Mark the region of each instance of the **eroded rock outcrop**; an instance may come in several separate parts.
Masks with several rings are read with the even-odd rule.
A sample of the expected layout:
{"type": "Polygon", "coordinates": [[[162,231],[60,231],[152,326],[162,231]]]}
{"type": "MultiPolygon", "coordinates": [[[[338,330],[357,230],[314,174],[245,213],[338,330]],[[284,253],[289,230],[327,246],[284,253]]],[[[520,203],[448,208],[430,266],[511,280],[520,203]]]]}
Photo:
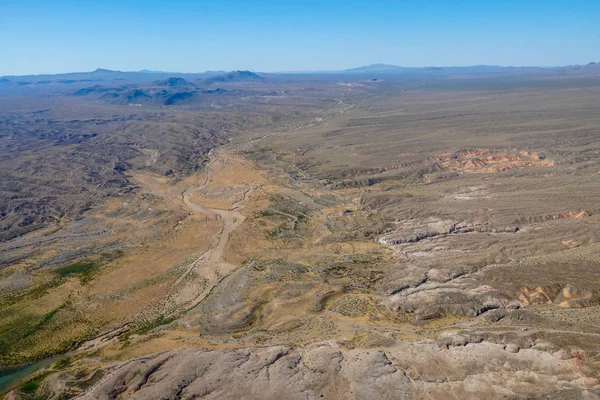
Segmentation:
{"type": "Polygon", "coordinates": [[[597,380],[586,376],[576,357],[565,357],[533,347],[524,349],[513,343],[508,344],[484,342],[465,337],[452,336],[418,343],[399,343],[392,347],[348,350],[334,342],[317,344],[304,348],[281,346],[220,351],[209,351],[194,349],[172,351],[155,356],[133,360],[113,366],[103,379],[85,394],[82,399],[204,398],[209,399],[337,399],[341,398],[358,399],[372,398],[389,399],[445,399],[449,398],[472,399],[524,399],[567,390],[583,395],[599,389],[597,380]]]}

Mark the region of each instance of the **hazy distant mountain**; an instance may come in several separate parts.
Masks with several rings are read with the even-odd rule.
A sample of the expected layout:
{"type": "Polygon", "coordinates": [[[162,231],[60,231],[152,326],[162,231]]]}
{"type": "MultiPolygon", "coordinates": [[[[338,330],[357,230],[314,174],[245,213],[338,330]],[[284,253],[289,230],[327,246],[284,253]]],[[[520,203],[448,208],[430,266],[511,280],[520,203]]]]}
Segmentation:
{"type": "Polygon", "coordinates": [[[223,83],[246,82],[263,82],[266,80],[264,78],[250,71],[233,71],[228,73],[208,78],[202,81],[203,84],[223,83]]]}
{"type": "Polygon", "coordinates": [[[122,73],[122,71],[105,69],[101,68],[98,68],[90,73],[95,74],[111,74],[122,73]]]}
{"type": "Polygon", "coordinates": [[[410,70],[410,68],[393,65],[380,63],[376,63],[378,64],[374,64],[348,69],[346,69],[345,72],[394,72],[410,70]]]}
{"type": "MultiPolygon", "coordinates": [[[[219,83],[241,83],[266,82],[265,76],[271,76],[275,80],[278,74],[258,74],[245,70],[239,70],[230,72],[216,71],[207,71],[203,73],[181,73],[154,71],[146,69],[139,71],[120,71],[100,68],[90,72],[77,72],[58,74],[49,74],[14,76],[0,76],[0,83],[4,89],[21,87],[25,90],[31,87],[59,87],[63,85],[78,86],[82,88],[92,82],[109,84],[113,85],[154,83],[156,85],[171,87],[194,87],[194,82],[209,85],[219,83]]],[[[327,74],[331,73],[377,75],[386,75],[429,76],[443,78],[452,76],[518,74],[530,72],[558,70],[595,70],[600,69],[600,63],[592,62],[587,64],[556,67],[512,67],[485,65],[466,66],[426,67],[406,67],[395,65],[379,63],[338,71],[302,72],[297,70],[296,74],[327,74]]]]}
{"type": "Polygon", "coordinates": [[[436,66],[416,67],[405,67],[394,65],[378,63],[345,70],[342,72],[349,73],[373,73],[396,74],[486,74],[493,73],[516,72],[523,72],[541,69],[541,67],[511,67],[484,65],[466,66],[454,66],[440,67],[436,66]]]}
{"type": "Polygon", "coordinates": [[[179,78],[185,77],[191,80],[202,79],[213,75],[206,73],[192,73],[188,74],[163,72],[146,70],[138,71],[121,71],[99,68],[90,72],[77,72],[58,74],[48,74],[0,77],[0,79],[8,79],[13,82],[27,82],[27,85],[34,84],[47,84],[51,83],[55,84],[66,83],[104,82],[135,83],[149,83],[160,79],[179,78]]]}

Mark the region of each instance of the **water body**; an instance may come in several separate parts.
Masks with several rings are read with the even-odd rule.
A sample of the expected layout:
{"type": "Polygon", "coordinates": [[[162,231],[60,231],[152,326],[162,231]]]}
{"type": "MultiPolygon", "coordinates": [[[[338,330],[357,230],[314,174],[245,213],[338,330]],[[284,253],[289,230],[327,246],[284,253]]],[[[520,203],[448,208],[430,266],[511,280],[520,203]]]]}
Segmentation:
{"type": "Polygon", "coordinates": [[[12,368],[0,370],[0,395],[8,391],[32,374],[44,368],[61,359],[64,356],[56,356],[39,361],[31,364],[19,366],[12,368]]]}

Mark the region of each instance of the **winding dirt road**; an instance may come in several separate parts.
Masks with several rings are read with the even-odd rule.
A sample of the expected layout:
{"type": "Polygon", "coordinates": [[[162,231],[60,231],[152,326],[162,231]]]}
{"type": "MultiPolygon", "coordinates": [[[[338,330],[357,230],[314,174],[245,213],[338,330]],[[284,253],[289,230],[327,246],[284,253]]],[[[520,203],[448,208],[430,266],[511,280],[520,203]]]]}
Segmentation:
{"type": "Polygon", "coordinates": [[[216,244],[193,261],[180,277],[175,281],[172,287],[174,288],[182,283],[193,271],[195,275],[200,276],[206,280],[202,291],[196,295],[191,302],[192,306],[197,304],[206,297],[221,278],[230,274],[237,266],[225,261],[223,257],[231,233],[244,222],[245,216],[239,211],[243,208],[248,197],[257,187],[253,187],[245,192],[243,199],[233,204],[231,210],[225,210],[207,207],[201,204],[195,203],[190,199],[191,195],[195,193],[201,193],[210,184],[212,176],[212,170],[211,165],[222,157],[221,153],[213,150],[209,154],[209,162],[206,167],[207,175],[205,183],[197,187],[185,190],[182,194],[182,199],[186,207],[194,212],[204,214],[216,214],[223,223],[223,229],[215,236],[216,244]]]}
{"type": "MultiPolygon", "coordinates": [[[[211,291],[220,280],[235,270],[236,266],[225,261],[223,257],[230,235],[244,221],[245,216],[239,212],[244,206],[249,195],[258,188],[258,184],[245,193],[243,199],[233,204],[230,210],[225,210],[207,207],[201,204],[194,203],[190,198],[193,193],[202,193],[211,182],[212,174],[212,165],[218,160],[222,160],[225,153],[222,149],[213,149],[208,153],[209,161],[206,166],[207,177],[205,183],[199,186],[185,190],[182,194],[182,201],[188,209],[194,212],[204,214],[216,214],[223,222],[223,228],[215,237],[217,244],[202,254],[188,266],[182,275],[172,284],[172,290],[183,283],[192,272],[204,278],[205,284],[202,290],[194,293],[194,299],[191,303],[193,307],[203,300],[211,291]]],[[[302,123],[288,130],[271,132],[264,135],[246,140],[233,146],[232,151],[239,151],[243,148],[247,149],[256,143],[264,140],[269,137],[279,135],[283,133],[295,131],[311,125],[322,123],[336,115],[342,114],[355,106],[354,104],[347,104],[337,98],[339,108],[335,108],[321,118],[302,123]]],[[[297,216],[286,215],[293,218],[297,220],[297,216]]],[[[190,304],[189,299],[185,302],[190,304]]]]}

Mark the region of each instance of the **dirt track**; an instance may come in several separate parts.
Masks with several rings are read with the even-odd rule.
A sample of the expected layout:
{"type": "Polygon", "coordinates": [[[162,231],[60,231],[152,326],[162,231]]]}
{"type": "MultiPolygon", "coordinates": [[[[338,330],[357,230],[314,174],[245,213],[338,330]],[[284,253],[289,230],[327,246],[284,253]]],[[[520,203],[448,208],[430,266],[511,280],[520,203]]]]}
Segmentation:
{"type": "Polygon", "coordinates": [[[216,214],[223,222],[223,228],[216,236],[216,245],[201,255],[194,261],[189,266],[173,285],[174,287],[180,284],[192,271],[201,276],[206,280],[204,288],[195,298],[192,304],[196,304],[204,299],[221,278],[228,275],[234,270],[236,266],[223,260],[223,255],[231,233],[244,221],[245,216],[238,211],[243,208],[248,196],[256,188],[252,188],[244,194],[244,198],[240,201],[233,204],[231,210],[225,210],[206,207],[201,204],[194,203],[190,200],[190,196],[194,193],[201,193],[210,184],[212,175],[211,165],[224,156],[219,152],[211,151],[209,155],[211,161],[206,165],[207,177],[204,184],[195,188],[189,189],[183,192],[182,199],[186,206],[194,212],[205,214],[216,214]]]}

